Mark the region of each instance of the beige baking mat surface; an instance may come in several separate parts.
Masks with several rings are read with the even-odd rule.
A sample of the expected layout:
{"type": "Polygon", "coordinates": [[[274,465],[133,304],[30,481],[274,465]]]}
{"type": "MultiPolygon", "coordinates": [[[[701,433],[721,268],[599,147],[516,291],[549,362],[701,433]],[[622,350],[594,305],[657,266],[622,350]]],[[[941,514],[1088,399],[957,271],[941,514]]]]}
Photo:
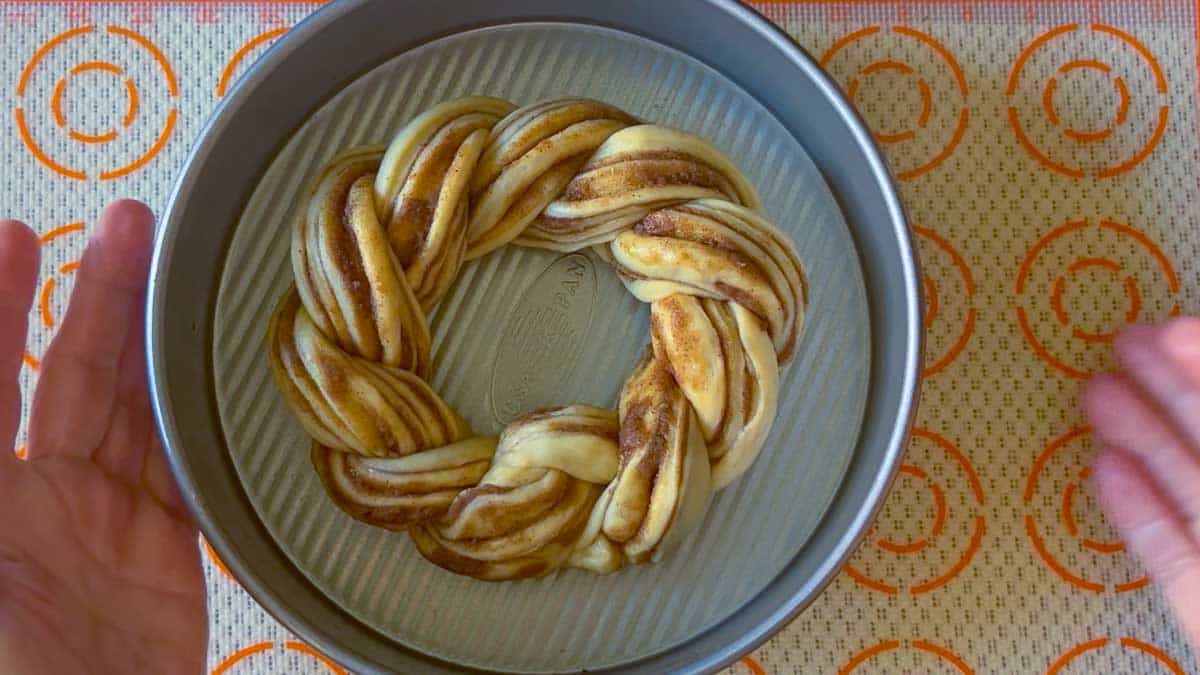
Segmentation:
{"type": "MultiPolygon", "coordinates": [[[[1195,209],[1200,163],[1197,140],[1197,8],[1184,1],[1114,2],[770,3],[759,7],[819,58],[859,107],[888,154],[911,215],[924,267],[927,314],[926,381],[914,439],[883,515],[849,566],[805,614],[730,672],[758,673],[1200,673],[1158,594],[1119,545],[1098,511],[1087,482],[1088,430],[1075,405],[1075,389],[1086,374],[1109,367],[1111,333],[1121,322],[1200,312],[1200,218],[1195,209]]],[[[60,317],[91,219],[113,198],[133,195],[161,208],[177,169],[208,114],[230,85],[272,41],[317,6],[303,3],[53,3],[0,0],[0,84],[5,112],[0,132],[0,212],[34,224],[44,244],[42,278],[22,381],[28,395],[37,380],[39,360],[60,317]]],[[[214,673],[342,673],[268,617],[207,552],[205,558],[211,618],[209,669],[214,673]]]]}

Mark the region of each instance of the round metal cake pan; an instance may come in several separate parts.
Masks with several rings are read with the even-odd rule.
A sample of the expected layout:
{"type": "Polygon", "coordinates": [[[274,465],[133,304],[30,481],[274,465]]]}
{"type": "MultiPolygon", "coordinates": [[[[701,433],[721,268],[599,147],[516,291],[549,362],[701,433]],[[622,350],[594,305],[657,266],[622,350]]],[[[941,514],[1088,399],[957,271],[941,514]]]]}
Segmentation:
{"type": "MultiPolygon", "coordinates": [[[[255,222],[248,218],[265,177],[278,160],[296,152],[295,140],[355,83],[395,59],[462,36],[519,33],[527,39],[576,26],[588,40],[611,38],[614,51],[650,44],[679,53],[743,91],[797,145],[838,211],[847,246],[861,271],[864,358],[860,424],[847,448],[845,466],[794,552],[713,624],[625,661],[572,662],[572,667],[529,668],[533,671],[705,672],[720,668],[761,643],[809,604],[838,571],[872,521],[898,468],[916,403],[921,346],[919,279],[908,227],[891,178],[868,130],[829,78],[788,37],[756,13],[736,3],[719,0],[658,0],[654,2],[572,3],[559,0],[458,0],[430,13],[428,3],[387,0],[352,0],[329,5],[295,27],[252,68],[214,113],[188,159],[164,212],[152,272],[148,316],[148,347],[154,405],[175,476],[204,533],[227,567],[265,608],[298,635],[356,672],[457,672],[465,669],[514,670],[513,660],[490,662],[486,653],[461,658],[387,632],[320,583],[265,515],[230,434],[219,337],[230,332],[220,321],[231,275],[242,279],[271,272],[251,267],[234,253],[255,222]]],[[[248,351],[262,348],[257,332],[246,341],[248,351]]],[[[523,595],[538,587],[516,586],[512,592],[523,595]]],[[[250,418],[264,409],[246,402],[250,418]]],[[[288,473],[309,474],[299,463],[288,473]]],[[[638,576],[646,567],[617,574],[638,576]]]]}

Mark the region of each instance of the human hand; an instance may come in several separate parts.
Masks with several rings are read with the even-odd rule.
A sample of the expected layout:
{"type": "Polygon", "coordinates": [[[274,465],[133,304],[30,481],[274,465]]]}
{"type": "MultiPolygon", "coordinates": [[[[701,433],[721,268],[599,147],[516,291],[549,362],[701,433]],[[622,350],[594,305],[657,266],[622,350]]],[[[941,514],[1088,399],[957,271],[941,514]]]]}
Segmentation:
{"type": "Polygon", "coordinates": [[[170,475],[151,415],[144,358],[143,310],[153,228],[153,214],[139,202],[120,201],[103,212],[77,272],[77,282],[60,329],[43,361],[29,425],[28,461],[22,462],[11,452],[21,410],[17,379],[22,360],[30,305],[37,280],[39,242],[27,227],[12,221],[0,221],[0,489],[5,517],[0,518],[0,673],[199,673],[205,668],[207,617],[197,534],[170,475]]]}
{"type": "Polygon", "coordinates": [[[1151,577],[1160,585],[1193,646],[1200,649],[1200,318],[1177,318],[1159,326],[1130,326],[1116,339],[1116,351],[1122,374],[1097,376],[1085,386],[1083,399],[1099,448],[1092,473],[1105,512],[1133,553],[1143,561],[1151,577]]]}

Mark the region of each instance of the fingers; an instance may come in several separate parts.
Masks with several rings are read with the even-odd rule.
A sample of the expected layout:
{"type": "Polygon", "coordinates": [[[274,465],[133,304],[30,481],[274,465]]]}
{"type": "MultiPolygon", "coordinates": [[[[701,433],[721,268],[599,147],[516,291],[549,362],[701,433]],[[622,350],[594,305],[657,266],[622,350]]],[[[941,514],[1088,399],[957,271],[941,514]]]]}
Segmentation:
{"type": "Polygon", "coordinates": [[[1101,376],[1089,383],[1084,393],[1084,404],[1097,436],[1110,448],[1097,457],[1094,473],[1102,505],[1132,551],[1140,558],[1161,587],[1193,644],[1200,644],[1200,549],[1200,320],[1182,317],[1160,326],[1129,326],[1116,340],[1116,355],[1125,372],[1125,377],[1101,376]]]}
{"type": "Polygon", "coordinates": [[[1160,326],[1137,325],[1126,328],[1116,339],[1116,352],[1129,377],[1153,399],[1171,419],[1193,450],[1200,448],[1200,319],[1187,317],[1175,319],[1160,326]]]}
{"type": "Polygon", "coordinates": [[[1155,487],[1155,482],[1137,458],[1122,450],[1105,449],[1098,455],[1092,470],[1101,503],[1109,518],[1131,550],[1143,562],[1152,578],[1162,586],[1165,597],[1170,601],[1182,626],[1193,644],[1200,644],[1200,558],[1200,547],[1193,531],[1180,519],[1170,503],[1155,487]]]}
{"type": "Polygon", "coordinates": [[[156,434],[145,458],[141,480],[142,487],[175,517],[194,528],[195,524],[188,509],[167,463],[165,453],[156,434]]]}
{"type": "Polygon", "coordinates": [[[20,418],[21,401],[18,379],[26,343],[29,311],[36,285],[39,263],[39,243],[33,232],[26,226],[16,221],[0,220],[0,460],[9,460],[20,418]]]}
{"type": "Polygon", "coordinates": [[[131,332],[119,365],[116,389],[116,401],[108,430],[99,446],[92,455],[94,461],[112,476],[132,487],[138,487],[147,455],[156,436],[149,400],[144,351],[144,330],[131,332]]]}
{"type": "Polygon", "coordinates": [[[97,223],[96,233],[83,255],[68,309],[58,333],[44,358],[29,428],[29,456],[31,460],[58,455],[88,457],[100,445],[108,429],[116,404],[120,362],[129,342],[142,333],[144,293],[153,236],[153,215],[144,205],[126,199],[107,208],[97,223]]]}
{"type": "Polygon", "coordinates": [[[149,396],[144,345],[144,330],[131,335],[121,359],[117,384],[116,403],[108,431],[93,455],[93,460],[108,473],[133,488],[144,490],[176,518],[195,527],[169,469],[153,418],[149,396]]]}
{"type": "Polygon", "coordinates": [[[1110,375],[1096,377],[1086,385],[1083,396],[1084,406],[1095,433],[1102,445],[1121,448],[1139,460],[1163,494],[1180,513],[1200,514],[1200,457],[1190,450],[1160,413],[1142,398],[1136,386],[1128,380],[1110,375]]]}

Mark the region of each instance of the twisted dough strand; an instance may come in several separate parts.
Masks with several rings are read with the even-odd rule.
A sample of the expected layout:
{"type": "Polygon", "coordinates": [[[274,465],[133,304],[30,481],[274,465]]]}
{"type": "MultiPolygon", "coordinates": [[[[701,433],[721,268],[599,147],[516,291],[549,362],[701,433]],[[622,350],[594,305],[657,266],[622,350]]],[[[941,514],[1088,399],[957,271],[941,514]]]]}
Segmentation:
{"type": "Polygon", "coordinates": [[[456,278],[464,258],[466,241],[462,234],[468,215],[468,191],[473,173],[493,127],[514,108],[511,104],[497,98],[471,97],[441,104],[420,115],[402,130],[383,156],[374,186],[375,205],[380,222],[385,224],[394,251],[425,313],[430,312],[456,278]]]}
{"type": "Polygon", "coordinates": [[[494,130],[492,139],[475,170],[472,186],[473,209],[469,231],[468,258],[479,257],[513,240],[559,195],[576,174],[580,166],[617,131],[636,122],[629,115],[609,105],[584,99],[569,99],[542,103],[518,110],[500,122],[494,130]]]}
{"type": "Polygon", "coordinates": [[[758,198],[753,188],[731,162],[701,138],[676,130],[653,125],[639,125],[626,128],[611,135],[573,177],[559,197],[547,205],[544,211],[518,239],[518,244],[562,251],[570,251],[611,240],[615,234],[662,207],[707,197],[724,199],[758,209],[758,198]]]}
{"type": "Polygon", "coordinates": [[[310,457],[329,495],[340,508],[365,523],[409,532],[422,556],[451,571],[489,580],[541,576],[567,565],[607,574],[629,563],[654,562],[700,523],[714,492],[740,476],[756,458],[774,419],[779,391],[779,369],[795,355],[808,296],[804,274],[791,242],[757,212],[759,200],[749,182],[727,158],[695,135],[644,123],[607,104],[578,98],[517,108],[497,98],[471,97],[437,105],[408,124],[387,147],[356,148],[334,159],[314,181],[306,209],[293,228],[291,255],[297,288],[283,297],[271,321],[267,344],[272,370],[283,397],[314,441],[310,457]],[[617,411],[578,404],[526,413],[494,437],[480,436],[430,388],[430,334],[426,317],[452,285],[463,263],[509,243],[562,251],[592,250],[612,265],[630,292],[650,305],[651,345],[621,391],[617,411]]]}
{"type": "Polygon", "coordinates": [[[381,155],[375,148],[356,149],[334,160],[320,175],[309,201],[309,207],[293,229],[291,255],[297,290],[312,321],[322,333],[335,341],[343,350],[366,359],[409,370],[424,378],[428,375],[430,338],[426,321],[409,284],[400,282],[404,273],[377,220],[371,192],[372,175],[381,155]]]}
{"type": "Polygon", "coordinates": [[[574,557],[576,563],[602,573],[619,569],[622,559],[617,547],[584,534],[603,486],[612,480],[618,465],[618,418],[614,411],[582,405],[532,412],[513,421],[503,432],[491,467],[477,485],[460,493],[442,520],[411,531],[420,552],[432,561],[455,572],[489,580],[547,574],[574,557]]]}
{"type": "Polygon", "coordinates": [[[271,322],[269,336],[272,370],[284,396],[308,432],[321,444],[333,449],[365,456],[404,456],[460,440],[470,433],[465,421],[439,397],[425,381],[411,372],[393,368],[345,353],[319,331],[294,293],[288,293],[280,304],[271,322]]]}

